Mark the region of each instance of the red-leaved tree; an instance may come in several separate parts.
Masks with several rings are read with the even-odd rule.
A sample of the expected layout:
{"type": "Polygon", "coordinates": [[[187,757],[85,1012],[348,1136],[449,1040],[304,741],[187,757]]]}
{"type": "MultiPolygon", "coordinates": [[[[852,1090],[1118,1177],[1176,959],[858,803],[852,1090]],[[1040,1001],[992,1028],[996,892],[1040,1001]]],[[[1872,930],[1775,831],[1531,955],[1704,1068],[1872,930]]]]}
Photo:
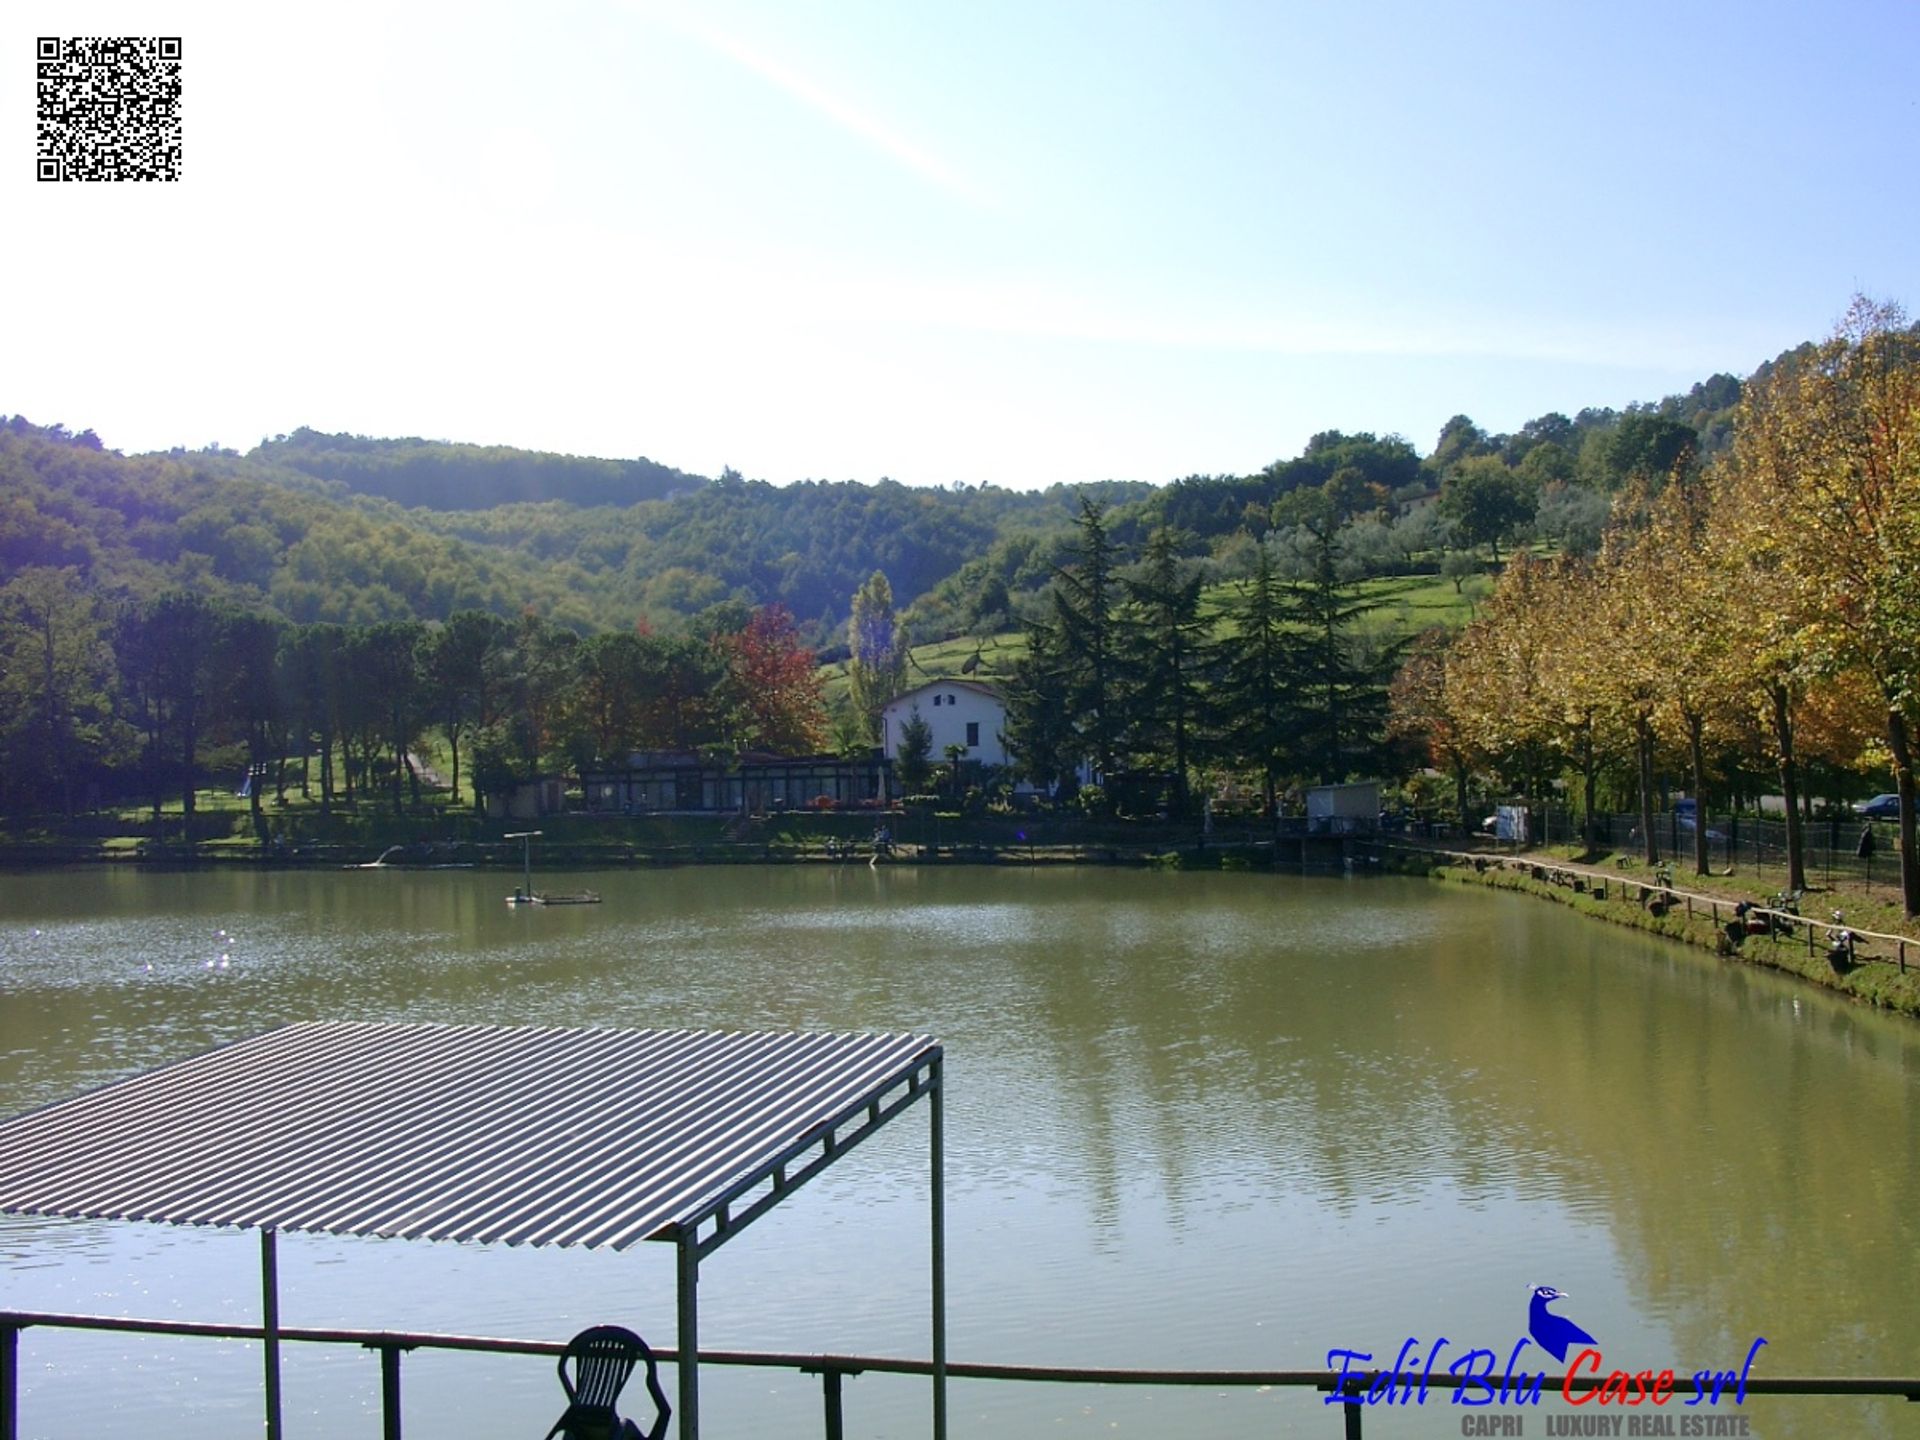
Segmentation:
{"type": "Polygon", "coordinates": [[[815,655],[799,643],[793,618],[783,604],[756,608],[746,626],[737,633],[720,637],[717,643],[725,659],[740,746],[791,755],[817,753],[826,742],[826,714],[815,655]]]}

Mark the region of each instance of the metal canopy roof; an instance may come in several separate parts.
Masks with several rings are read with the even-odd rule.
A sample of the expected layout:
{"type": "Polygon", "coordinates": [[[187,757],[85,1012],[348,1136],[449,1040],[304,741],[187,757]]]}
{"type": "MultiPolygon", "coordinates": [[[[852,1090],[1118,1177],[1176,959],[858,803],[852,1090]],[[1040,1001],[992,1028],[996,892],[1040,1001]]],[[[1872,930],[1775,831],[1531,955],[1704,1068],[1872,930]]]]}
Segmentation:
{"type": "Polygon", "coordinates": [[[645,1238],[688,1240],[702,1220],[728,1227],[728,1205],[761,1180],[790,1189],[785,1167],[821,1141],[835,1154],[835,1128],[879,1122],[881,1097],[898,1085],[912,1098],[939,1063],[940,1045],[927,1036],[708,1032],[314,1022],[289,1026],[0,1124],[0,1212],[346,1234],[623,1248],[645,1238]]]}

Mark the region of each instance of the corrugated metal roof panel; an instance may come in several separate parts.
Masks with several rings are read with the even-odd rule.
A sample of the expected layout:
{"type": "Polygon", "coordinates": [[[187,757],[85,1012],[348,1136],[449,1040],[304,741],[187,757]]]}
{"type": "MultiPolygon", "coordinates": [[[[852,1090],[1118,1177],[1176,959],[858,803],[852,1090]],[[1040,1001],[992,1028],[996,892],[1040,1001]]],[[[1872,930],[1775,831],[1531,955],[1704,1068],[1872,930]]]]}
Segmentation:
{"type": "Polygon", "coordinates": [[[319,1022],[289,1026],[0,1124],[0,1211],[373,1235],[623,1248],[673,1225],[695,1223],[722,1190],[770,1166],[822,1127],[902,1083],[940,1053],[929,1036],[568,1029],[319,1022]]]}

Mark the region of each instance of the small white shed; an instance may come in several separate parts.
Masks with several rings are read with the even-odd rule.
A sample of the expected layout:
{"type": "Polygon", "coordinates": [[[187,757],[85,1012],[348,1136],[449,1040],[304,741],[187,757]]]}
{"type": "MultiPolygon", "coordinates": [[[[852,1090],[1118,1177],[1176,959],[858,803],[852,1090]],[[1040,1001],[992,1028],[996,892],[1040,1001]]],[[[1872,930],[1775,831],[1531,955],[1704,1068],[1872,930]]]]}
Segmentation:
{"type": "Polygon", "coordinates": [[[1312,833],[1353,833],[1377,829],[1380,809],[1380,784],[1377,780],[1310,787],[1306,793],[1308,828],[1312,833]]]}

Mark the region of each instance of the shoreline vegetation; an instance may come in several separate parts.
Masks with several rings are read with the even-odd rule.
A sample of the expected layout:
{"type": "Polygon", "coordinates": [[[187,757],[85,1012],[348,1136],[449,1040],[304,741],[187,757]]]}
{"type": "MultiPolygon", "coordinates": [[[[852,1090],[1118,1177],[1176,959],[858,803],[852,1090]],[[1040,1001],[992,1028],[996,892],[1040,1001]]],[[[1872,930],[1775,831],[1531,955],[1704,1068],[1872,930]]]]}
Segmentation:
{"type": "Polygon", "coordinates": [[[1473,884],[1536,896],[1600,920],[1668,938],[1710,952],[1727,961],[1790,974],[1873,1007],[1920,1019],[1920,940],[1895,927],[1899,906],[1867,902],[1856,885],[1807,893],[1804,918],[1788,918],[1765,934],[1748,934],[1736,944],[1729,936],[1739,904],[1766,905],[1773,896],[1720,879],[1688,876],[1683,883],[1664,878],[1628,857],[1587,858],[1580,865],[1546,848],[1517,853],[1481,853],[1393,847],[1402,868],[1418,869],[1445,883],[1473,884]],[[1858,942],[1853,969],[1837,973],[1826,956],[1830,923],[1822,917],[1843,908],[1852,931],[1875,930],[1875,938],[1858,942]],[[1884,917],[1888,929],[1883,935],[1874,925],[1884,917]]]}

